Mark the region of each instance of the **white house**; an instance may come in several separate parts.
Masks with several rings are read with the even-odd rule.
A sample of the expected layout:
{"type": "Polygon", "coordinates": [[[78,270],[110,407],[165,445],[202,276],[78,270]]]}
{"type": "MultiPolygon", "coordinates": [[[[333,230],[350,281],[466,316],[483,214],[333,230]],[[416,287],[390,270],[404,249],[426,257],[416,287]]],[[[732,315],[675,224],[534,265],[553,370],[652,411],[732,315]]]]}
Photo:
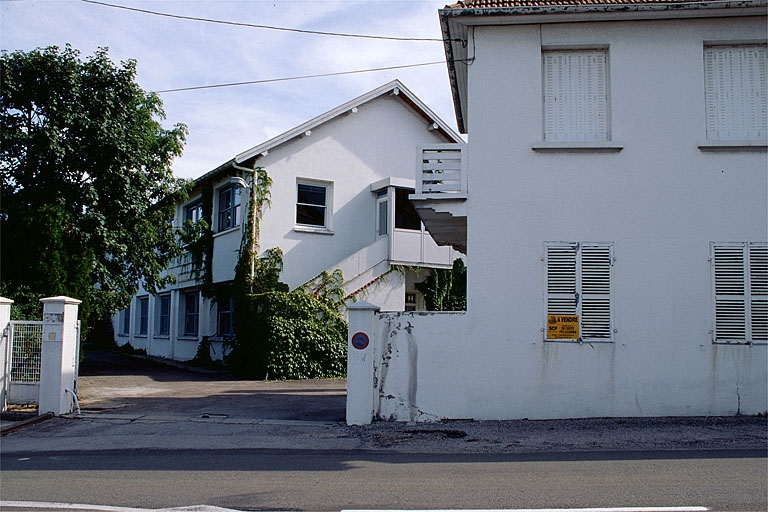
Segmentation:
{"type": "Polygon", "coordinates": [[[470,258],[466,314],[378,313],[366,324],[350,317],[350,331],[362,330],[371,337],[372,366],[362,372],[366,354],[350,345],[350,386],[373,386],[372,398],[350,397],[351,422],[364,422],[373,417],[401,420],[456,418],[488,419],[753,414],[768,411],[768,219],[766,1],[547,0],[527,1],[464,1],[439,11],[459,130],[469,134],[469,144],[425,149],[417,167],[417,193],[411,198],[436,241],[462,248],[470,258]],[[438,172],[449,158],[460,171],[438,172]]]}
{"type": "Polygon", "coordinates": [[[213,341],[214,358],[221,358],[221,341],[233,335],[231,292],[225,286],[232,283],[250,194],[252,168],[263,167],[271,179],[271,207],[265,211],[260,224],[259,249],[282,248],[284,269],[280,277],[291,289],[301,286],[324,271],[342,270],[345,292],[350,298],[374,301],[387,310],[400,311],[423,308],[423,298],[413,284],[425,280],[431,268],[450,268],[457,254],[452,247],[438,247],[425,230],[407,196],[415,192],[414,170],[417,144],[460,143],[462,139],[399,81],[393,81],[242,153],[198,179],[188,201],[177,205],[176,225],[180,227],[188,220],[195,222],[203,218],[207,193],[213,234],[212,283],[219,285],[219,296],[210,298],[202,295],[199,282],[190,272],[189,257],[169,270],[178,276],[178,284],[155,295],[141,291],[134,297],[130,307],[116,315],[113,321],[118,344],[145,350],[151,355],[180,360],[193,359],[203,336],[213,341]]]}

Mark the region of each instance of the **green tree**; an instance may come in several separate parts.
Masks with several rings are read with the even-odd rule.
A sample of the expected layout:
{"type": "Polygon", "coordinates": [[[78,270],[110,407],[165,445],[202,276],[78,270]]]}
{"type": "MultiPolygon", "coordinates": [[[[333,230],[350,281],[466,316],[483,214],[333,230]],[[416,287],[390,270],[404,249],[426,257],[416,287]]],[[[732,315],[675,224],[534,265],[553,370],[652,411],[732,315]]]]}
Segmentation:
{"type": "Polygon", "coordinates": [[[171,161],[181,154],[188,129],[180,123],[167,130],[160,124],[165,116],[159,96],[143,91],[136,82],[136,61],[130,60],[115,66],[104,48],[82,61],[79,52],[68,45],[63,49],[52,47],[25,52],[3,52],[0,56],[0,227],[2,238],[0,246],[0,293],[25,304],[42,296],[65,294],[83,300],[81,320],[101,318],[125,307],[141,283],[151,292],[173,281],[174,276],[163,273],[171,259],[180,254],[176,230],[172,226],[175,198],[185,193],[187,183],[172,176],[171,161]]]}

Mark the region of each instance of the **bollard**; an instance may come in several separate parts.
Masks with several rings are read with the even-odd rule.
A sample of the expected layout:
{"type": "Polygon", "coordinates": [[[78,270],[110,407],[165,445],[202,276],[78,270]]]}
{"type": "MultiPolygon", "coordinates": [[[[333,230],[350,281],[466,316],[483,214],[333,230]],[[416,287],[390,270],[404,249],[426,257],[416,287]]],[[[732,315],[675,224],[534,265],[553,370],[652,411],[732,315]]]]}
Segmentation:
{"type": "Polygon", "coordinates": [[[370,424],[373,418],[374,410],[374,359],[376,339],[375,331],[375,318],[379,307],[364,301],[360,301],[348,306],[349,329],[348,334],[347,396],[346,419],[348,425],[357,425],[370,424]]]}
{"type": "Polygon", "coordinates": [[[7,406],[7,398],[10,368],[10,340],[8,340],[11,305],[14,301],[0,296],[0,368],[1,372],[0,391],[0,406],[4,411],[7,406]]]}
{"type": "Polygon", "coordinates": [[[72,412],[73,397],[66,391],[74,389],[78,354],[77,349],[77,326],[78,306],[81,301],[67,297],[42,298],[43,313],[41,368],[39,406],[38,413],[42,415],[49,412],[58,415],[72,412]]]}

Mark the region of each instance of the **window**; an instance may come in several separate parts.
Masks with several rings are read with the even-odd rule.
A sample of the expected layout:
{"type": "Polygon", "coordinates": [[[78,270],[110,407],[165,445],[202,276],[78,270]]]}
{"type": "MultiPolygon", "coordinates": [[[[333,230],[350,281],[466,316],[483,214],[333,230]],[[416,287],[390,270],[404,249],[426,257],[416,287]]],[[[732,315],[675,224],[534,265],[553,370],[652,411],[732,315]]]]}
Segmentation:
{"type": "Polygon", "coordinates": [[[130,323],[131,309],[129,305],[126,309],[122,311],[121,316],[121,329],[120,333],[126,335],[130,334],[130,323]]]}
{"type": "Polygon", "coordinates": [[[161,336],[168,336],[170,333],[170,320],[171,298],[170,294],[164,294],[157,297],[156,302],[157,307],[156,320],[156,326],[157,334],[161,336]]]}
{"type": "Polygon", "coordinates": [[[765,140],[768,135],[768,91],[766,75],[768,67],[766,45],[741,45],[737,46],[712,46],[704,48],[705,94],[707,141],[752,141],[765,140]]]}
{"type": "Polygon", "coordinates": [[[543,51],[543,92],[544,142],[600,142],[609,140],[608,101],[608,91],[607,50],[560,50],[556,51],[543,51]]]}
{"type": "Polygon", "coordinates": [[[220,336],[230,336],[234,335],[234,324],[233,320],[234,302],[234,297],[230,295],[221,298],[218,303],[218,319],[217,334],[220,336]]]}
{"type": "Polygon", "coordinates": [[[376,237],[384,236],[388,234],[388,201],[385,190],[385,195],[377,199],[377,222],[376,237]]]}
{"type": "Polygon", "coordinates": [[[139,335],[147,335],[148,331],[149,309],[149,297],[142,297],[138,299],[139,309],[139,315],[137,319],[137,330],[139,335]]]}
{"type": "Polygon", "coordinates": [[[184,215],[184,219],[185,223],[189,221],[193,224],[197,224],[202,218],[202,201],[197,201],[190,204],[185,207],[184,215]]]}
{"type": "Polygon", "coordinates": [[[768,343],[768,243],[713,243],[711,256],[713,272],[714,318],[713,341],[717,343],[768,343]]]}
{"type": "Polygon", "coordinates": [[[238,212],[240,205],[240,187],[233,185],[220,190],[218,197],[219,201],[218,206],[218,231],[223,231],[234,227],[238,225],[238,212]]]}
{"type": "Polygon", "coordinates": [[[568,339],[592,342],[613,340],[612,313],[612,289],[613,243],[572,243],[550,242],[545,244],[546,298],[547,327],[545,340],[559,340],[568,339]],[[560,336],[550,331],[552,316],[567,316],[578,321],[578,331],[572,336],[560,336]]]}
{"type": "Polygon", "coordinates": [[[192,292],[187,292],[183,294],[184,304],[183,315],[183,336],[198,336],[199,312],[199,294],[196,290],[192,292]]]}
{"type": "Polygon", "coordinates": [[[297,198],[296,221],[296,225],[330,229],[329,214],[329,206],[330,186],[316,183],[303,183],[299,182],[297,185],[297,198]]]}

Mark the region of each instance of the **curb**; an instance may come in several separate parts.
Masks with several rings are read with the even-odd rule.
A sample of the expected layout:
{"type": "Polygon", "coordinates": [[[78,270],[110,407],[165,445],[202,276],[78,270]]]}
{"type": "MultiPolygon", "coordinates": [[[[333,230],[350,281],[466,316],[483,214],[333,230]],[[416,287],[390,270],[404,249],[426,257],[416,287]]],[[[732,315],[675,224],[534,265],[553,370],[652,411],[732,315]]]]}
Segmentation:
{"type": "Polygon", "coordinates": [[[0,430],[0,436],[4,436],[11,433],[27,427],[41,423],[50,419],[54,418],[56,416],[51,412],[47,412],[47,413],[14,423],[1,429],[0,430]]]}

